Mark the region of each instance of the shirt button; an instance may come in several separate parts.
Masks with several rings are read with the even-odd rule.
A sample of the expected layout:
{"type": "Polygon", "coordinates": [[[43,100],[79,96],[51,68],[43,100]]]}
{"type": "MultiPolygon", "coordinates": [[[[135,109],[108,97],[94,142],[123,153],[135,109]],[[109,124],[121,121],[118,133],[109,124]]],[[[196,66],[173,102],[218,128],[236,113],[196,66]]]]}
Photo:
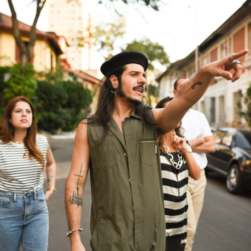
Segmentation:
{"type": "Polygon", "coordinates": [[[127,153],[122,154],[125,156],[123,157],[127,157],[127,153]]]}
{"type": "Polygon", "coordinates": [[[131,208],[134,210],[134,207],[131,208]]]}
{"type": "Polygon", "coordinates": [[[129,181],[130,182],[131,182],[130,178],[129,181]]]}

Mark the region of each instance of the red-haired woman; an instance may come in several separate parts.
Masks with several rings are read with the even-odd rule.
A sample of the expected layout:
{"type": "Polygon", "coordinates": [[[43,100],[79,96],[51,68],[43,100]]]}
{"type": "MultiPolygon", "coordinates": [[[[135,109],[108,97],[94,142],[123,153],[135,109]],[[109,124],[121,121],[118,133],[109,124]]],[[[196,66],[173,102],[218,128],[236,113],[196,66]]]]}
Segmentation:
{"type": "Polygon", "coordinates": [[[24,97],[20,96],[12,99],[5,108],[4,114],[0,124],[0,250],[18,251],[22,242],[23,251],[46,251],[48,244],[48,233],[49,229],[48,218],[48,210],[46,202],[55,190],[55,182],[56,168],[54,159],[46,138],[44,136],[37,134],[37,129],[35,116],[33,107],[30,101],[24,97]],[[43,185],[44,181],[42,173],[43,168],[46,168],[48,189],[45,195],[43,191],[43,185]]]}
{"type": "MultiPolygon", "coordinates": [[[[200,169],[191,153],[191,148],[186,142],[185,138],[181,135],[180,129],[180,122],[175,129],[165,134],[158,132],[158,143],[160,150],[160,158],[162,173],[162,177],[164,201],[165,212],[166,230],[166,250],[177,251],[185,251],[185,246],[187,234],[187,208],[188,210],[186,194],[187,193],[188,175],[189,175],[195,179],[199,179],[200,175],[200,169]]],[[[156,108],[164,108],[173,99],[169,97],[166,97],[157,104],[156,108]]]]}

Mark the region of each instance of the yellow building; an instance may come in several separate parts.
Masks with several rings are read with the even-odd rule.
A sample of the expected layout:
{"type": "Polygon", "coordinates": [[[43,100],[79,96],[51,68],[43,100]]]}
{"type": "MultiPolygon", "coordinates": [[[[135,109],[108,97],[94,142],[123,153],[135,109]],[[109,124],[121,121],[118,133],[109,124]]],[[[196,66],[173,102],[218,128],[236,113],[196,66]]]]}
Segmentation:
{"type": "MultiPolygon", "coordinates": [[[[64,53],[58,43],[58,36],[54,33],[47,33],[37,30],[36,29],[36,33],[37,39],[34,48],[33,53],[30,60],[33,64],[36,71],[44,71],[52,69],[56,66],[58,56],[64,53]]],[[[0,13],[0,66],[9,66],[20,61],[20,54],[13,35],[12,32],[12,21],[11,17],[4,14],[0,13]]],[[[29,34],[31,26],[18,21],[19,29],[21,33],[23,42],[28,45],[29,39],[29,34]]]]}

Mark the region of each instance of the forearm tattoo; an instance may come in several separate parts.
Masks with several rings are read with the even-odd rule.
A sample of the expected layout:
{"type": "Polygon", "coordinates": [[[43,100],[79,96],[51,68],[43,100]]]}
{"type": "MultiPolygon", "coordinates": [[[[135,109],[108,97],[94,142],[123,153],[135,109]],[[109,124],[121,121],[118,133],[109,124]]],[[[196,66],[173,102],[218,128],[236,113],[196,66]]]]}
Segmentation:
{"type": "Polygon", "coordinates": [[[82,197],[79,193],[79,186],[78,186],[80,178],[84,177],[81,175],[82,169],[82,165],[81,163],[80,174],[73,174],[78,177],[77,187],[76,188],[77,192],[75,194],[74,190],[72,196],[70,196],[70,202],[71,204],[75,204],[79,207],[80,205],[82,208],[83,204],[83,194],[82,197]]]}
{"type": "Polygon", "coordinates": [[[202,82],[199,81],[195,83],[189,88],[191,89],[189,89],[184,93],[186,93],[192,89],[196,89],[194,88],[198,85],[202,85],[202,82]]]}
{"type": "Polygon", "coordinates": [[[49,174],[52,173],[52,168],[48,168],[50,169],[47,169],[47,186],[50,186],[50,182],[52,181],[53,176],[49,174]]]}

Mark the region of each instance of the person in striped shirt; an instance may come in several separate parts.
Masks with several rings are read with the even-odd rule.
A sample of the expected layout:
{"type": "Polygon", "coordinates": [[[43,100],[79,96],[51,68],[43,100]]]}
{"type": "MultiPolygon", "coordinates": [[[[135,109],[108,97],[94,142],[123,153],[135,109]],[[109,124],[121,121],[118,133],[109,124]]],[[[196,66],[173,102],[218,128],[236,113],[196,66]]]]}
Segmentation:
{"type": "Polygon", "coordinates": [[[48,233],[49,229],[47,201],[55,190],[55,185],[56,165],[46,137],[37,133],[36,121],[33,107],[30,101],[23,96],[19,96],[12,99],[6,106],[0,125],[0,250],[19,251],[22,244],[22,251],[35,250],[46,251],[48,244],[48,233]],[[47,176],[47,191],[44,195],[43,186],[44,181],[42,173],[43,168],[46,168],[47,176]]]}
{"type": "MultiPolygon", "coordinates": [[[[191,149],[184,138],[181,134],[181,127],[179,122],[176,128],[163,135],[160,130],[158,133],[158,143],[160,150],[160,158],[162,174],[162,179],[165,211],[166,233],[166,251],[184,251],[186,242],[187,232],[187,210],[188,208],[186,195],[187,191],[188,175],[192,176],[195,179],[199,179],[200,175],[200,169],[191,153],[191,149]]],[[[172,99],[171,97],[166,97],[157,104],[156,108],[165,108],[172,99]]]]}

